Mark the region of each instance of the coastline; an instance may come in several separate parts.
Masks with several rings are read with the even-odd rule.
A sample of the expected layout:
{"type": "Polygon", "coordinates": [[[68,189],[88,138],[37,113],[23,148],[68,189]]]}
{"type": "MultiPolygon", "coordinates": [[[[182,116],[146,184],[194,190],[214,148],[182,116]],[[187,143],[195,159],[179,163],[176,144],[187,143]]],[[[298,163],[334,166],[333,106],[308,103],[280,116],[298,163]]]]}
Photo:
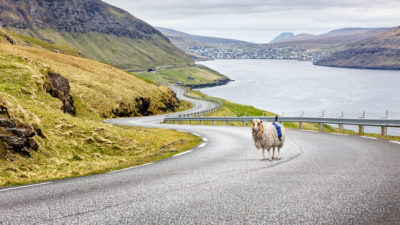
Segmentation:
{"type": "Polygon", "coordinates": [[[225,78],[227,79],[217,80],[212,83],[198,84],[190,84],[184,86],[191,88],[192,89],[197,89],[213,87],[225,85],[229,83],[230,82],[234,81],[229,78],[225,78]]]}

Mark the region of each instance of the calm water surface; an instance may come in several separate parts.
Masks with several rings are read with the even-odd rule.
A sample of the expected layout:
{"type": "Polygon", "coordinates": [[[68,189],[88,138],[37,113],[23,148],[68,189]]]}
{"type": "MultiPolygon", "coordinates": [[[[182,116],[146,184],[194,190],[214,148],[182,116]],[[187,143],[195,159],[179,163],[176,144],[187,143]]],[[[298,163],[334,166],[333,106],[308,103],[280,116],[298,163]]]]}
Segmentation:
{"type": "Polygon", "coordinates": [[[325,116],[339,117],[343,110],[345,117],[361,117],[364,110],[367,118],[383,118],[386,114],[386,110],[389,110],[389,118],[400,118],[400,71],[351,69],[314,66],[311,62],[305,62],[286,60],[215,60],[200,63],[226,75],[236,81],[224,86],[202,89],[203,92],[209,95],[219,97],[243,104],[247,104],[287,116],[298,116],[303,112],[308,116],[320,116],[324,110],[325,116]]]}

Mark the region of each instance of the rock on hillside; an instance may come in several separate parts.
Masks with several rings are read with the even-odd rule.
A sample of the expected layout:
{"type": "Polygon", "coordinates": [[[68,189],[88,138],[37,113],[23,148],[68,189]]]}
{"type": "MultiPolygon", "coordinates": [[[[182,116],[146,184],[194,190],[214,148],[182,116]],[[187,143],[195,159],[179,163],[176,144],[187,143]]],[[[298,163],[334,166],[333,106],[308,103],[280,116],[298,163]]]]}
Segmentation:
{"type": "Polygon", "coordinates": [[[317,65],[339,67],[359,68],[374,69],[400,69],[400,27],[397,27],[380,36],[351,44],[347,46],[342,50],[337,51],[321,59],[315,63],[317,65]]]}
{"type": "MultiPolygon", "coordinates": [[[[30,151],[32,150],[37,151],[39,147],[37,143],[33,138],[36,134],[33,129],[29,125],[20,123],[17,125],[8,113],[7,107],[0,105],[0,151],[9,151],[21,154],[22,155],[30,156],[30,151]]],[[[0,152],[1,156],[2,155],[7,153],[0,152]]]]}
{"type": "Polygon", "coordinates": [[[53,97],[60,99],[63,105],[62,105],[61,109],[64,113],[68,113],[72,115],[76,115],[76,107],[75,109],[73,98],[70,93],[70,86],[68,80],[60,75],[60,74],[52,72],[47,73],[47,80],[44,84],[44,89],[53,97]]]}
{"type": "Polygon", "coordinates": [[[99,0],[58,0],[54,1],[44,0],[0,0],[0,23],[2,27],[22,34],[36,37],[53,43],[70,46],[81,50],[86,57],[91,58],[121,67],[134,68],[145,68],[152,66],[191,64],[192,60],[171,44],[169,40],[158,31],[146,23],[136,18],[127,12],[121,9],[112,6],[99,0]],[[141,48],[135,48],[139,44],[141,48]],[[169,60],[164,59],[169,57],[169,60]]]}

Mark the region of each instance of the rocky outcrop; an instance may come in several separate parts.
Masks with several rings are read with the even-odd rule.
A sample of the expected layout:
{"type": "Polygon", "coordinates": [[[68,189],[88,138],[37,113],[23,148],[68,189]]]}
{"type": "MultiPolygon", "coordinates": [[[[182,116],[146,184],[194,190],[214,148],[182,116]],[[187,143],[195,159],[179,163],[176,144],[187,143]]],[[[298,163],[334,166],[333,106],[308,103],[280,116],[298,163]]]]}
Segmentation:
{"type": "Polygon", "coordinates": [[[139,97],[134,99],[134,101],[129,103],[123,102],[120,103],[118,107],[112,110],[112,114],[117,117],[123,117],[142,116],[146,116],[154,114],[149,110],[151,102],[150,98],[139,97]]]}
{"type": "Polygon", "coordinates": [[[44,87],[45,91],[49,93],[52,97],[58,98],[63,104],[61,108],[62,111],[69,114],[74,115],[76,114],[76,110],[72,96],[70,94],[70,86],[68,80],[60,75],[60,74],[52,72],[47,73],[47,79],[45,83],[44,82],[44,87]]]}
{"type": "Polygon", "coordinates": [[[33,138],[36,135],[33,128],[26,124],[21,123],[17,125],[9,115],[6,107],[0,105],[0,149],[2,149],[21,154],[21,155],[30,156],[32,150],[37,151],[39,147],[37,143],[33,138]]]}
{"type": "Polygon", "coordinates": [[[172,90],[171,93],[166,94],[162,95],[162,97],[159,104],[157,104],[158,108],[154,108],[154,103],[152,107],[152,99],[147,97],[138,97],[134,99],[130,102],[121,102],[118,107],[112,110],[112,115],[116,117],[123,117],[146,116],[153,115],[158,110],[164,112],[172,112],[179,108],[179,101],[176,96],[176,92],[175,94],[172,90]]]}

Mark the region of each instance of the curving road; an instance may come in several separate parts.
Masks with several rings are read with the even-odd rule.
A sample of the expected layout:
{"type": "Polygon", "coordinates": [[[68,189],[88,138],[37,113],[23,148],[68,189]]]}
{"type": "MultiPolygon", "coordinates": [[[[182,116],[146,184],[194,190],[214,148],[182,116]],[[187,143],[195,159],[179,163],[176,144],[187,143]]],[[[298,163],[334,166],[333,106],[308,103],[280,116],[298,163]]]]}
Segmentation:
{"type": "MultiPolygon", "coordinates": [[[[259,160],[260,152],[255,150],[252,143],[249,128],[176,125],[163,125],[157,124],[164,116],[157,116],[147,118],[110,120],[111,123],[128,125],[160,127],[194,132],[204,138],[204,143],[191,151],[155,163],[99,175],[56,181],[28,186],[0,189],[0,224],[400,224],[400,144],[386,140],[295,130],[287,130],[287,142],[281,154],[283,160],[270,162],[259,160]]],[[[207,108],[211,103],[194,101],[195,110],[207,108]]]]}

